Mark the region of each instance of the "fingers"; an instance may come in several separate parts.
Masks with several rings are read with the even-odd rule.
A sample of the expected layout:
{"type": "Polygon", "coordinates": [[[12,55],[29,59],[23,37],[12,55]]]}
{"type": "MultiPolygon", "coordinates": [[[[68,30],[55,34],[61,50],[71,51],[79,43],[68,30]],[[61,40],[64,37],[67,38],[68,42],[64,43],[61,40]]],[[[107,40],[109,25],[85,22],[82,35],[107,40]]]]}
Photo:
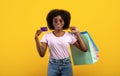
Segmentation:
{"type": "Polygon", "coordinates": [[[79,31],[77,27],[73,26],[71,27],[70,28],[71,32],[74,33],[78,33],[79,31]]]}
{"type": "Polygon", "coordinates": [[[36,31],[36,36],[39,36],[40,35],[42,31],[40,29],[36,31]]]}
{"type": "Polygon", "coordinates": [[[70,27],[70,30],[75,30],[76,28],[77,27],[74,26],[70,27]]]}
{"type": "Polygon", "coordinates": [[[37,30],[37,34],[40,35],[42,31],[41,30],[37,30]]]}
{"type": "Polygon", "coordinates": [[[69,28],[71,29],[69,30],[74,31],[78,31],[78,28],[74,26],[73,26],[69,28]]]}

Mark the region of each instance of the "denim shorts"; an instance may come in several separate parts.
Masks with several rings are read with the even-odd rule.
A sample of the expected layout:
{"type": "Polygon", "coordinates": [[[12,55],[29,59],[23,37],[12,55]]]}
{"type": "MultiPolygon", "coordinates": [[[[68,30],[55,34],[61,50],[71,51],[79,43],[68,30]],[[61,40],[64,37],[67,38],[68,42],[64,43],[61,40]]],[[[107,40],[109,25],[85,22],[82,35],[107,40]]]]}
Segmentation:
{"type": "Polygon", "coordinates": [[[52,57],[49,61],[48,68],[48,76],[73,76],[72,70],[72,66],[71,63],[70,58],[60,59],[52,59],[52,57]]]}

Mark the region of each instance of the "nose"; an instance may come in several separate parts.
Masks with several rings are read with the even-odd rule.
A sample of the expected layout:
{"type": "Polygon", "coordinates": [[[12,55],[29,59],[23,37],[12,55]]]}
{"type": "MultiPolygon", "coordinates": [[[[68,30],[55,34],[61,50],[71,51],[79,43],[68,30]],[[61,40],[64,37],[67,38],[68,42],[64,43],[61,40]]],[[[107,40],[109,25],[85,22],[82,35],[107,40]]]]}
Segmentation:
{"type": "Polygon", "coordinates": [[[56,25],[60,25],[61,23],[62,22],[58,21],[57,20],[56,25]]]}
{"type": "Polygon", "coordinates": [[[60,21],[56,21],[58,22],[55,24],[60,25],[60,21]]]}

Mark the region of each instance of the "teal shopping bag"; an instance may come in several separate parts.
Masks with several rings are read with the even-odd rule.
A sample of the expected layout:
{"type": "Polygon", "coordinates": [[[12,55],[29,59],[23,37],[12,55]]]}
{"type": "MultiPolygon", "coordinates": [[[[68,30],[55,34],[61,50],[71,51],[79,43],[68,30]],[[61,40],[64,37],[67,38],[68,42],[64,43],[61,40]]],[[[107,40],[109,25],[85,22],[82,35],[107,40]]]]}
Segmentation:
{"type": "Polygon", "coordinates": [[[87,34],[91,41],[96,51],[98,51],[99,50],[93,40],[90,35],[87,31],[83,31],[85,32],[80,32],[80,34],[87,34]]]}
{"type": "Polygon", "coordinates": [[[88,49],[87,52],[84,52],[79,49],[73,45],[70,45],[70,47],[72,55],[74,65],[80,65],[89,64],[93,64],[98,61],[98,49],[94,42],[93,41],[91,37],[87,31],[83,32],[80,33],[83,39],[86,44],[88,49]]]}

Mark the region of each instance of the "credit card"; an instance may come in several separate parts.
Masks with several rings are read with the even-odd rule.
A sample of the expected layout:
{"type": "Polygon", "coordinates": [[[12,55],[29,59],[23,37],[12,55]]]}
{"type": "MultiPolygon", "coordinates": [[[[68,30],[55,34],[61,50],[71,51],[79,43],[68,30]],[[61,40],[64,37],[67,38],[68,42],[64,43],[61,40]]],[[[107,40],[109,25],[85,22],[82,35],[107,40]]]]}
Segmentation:
{"type": "Polygon", "coordinates": [[[40,27],[41,31],[48,31],[47,28],[48,27],[41,27],[41,29],[40,27]]]}

